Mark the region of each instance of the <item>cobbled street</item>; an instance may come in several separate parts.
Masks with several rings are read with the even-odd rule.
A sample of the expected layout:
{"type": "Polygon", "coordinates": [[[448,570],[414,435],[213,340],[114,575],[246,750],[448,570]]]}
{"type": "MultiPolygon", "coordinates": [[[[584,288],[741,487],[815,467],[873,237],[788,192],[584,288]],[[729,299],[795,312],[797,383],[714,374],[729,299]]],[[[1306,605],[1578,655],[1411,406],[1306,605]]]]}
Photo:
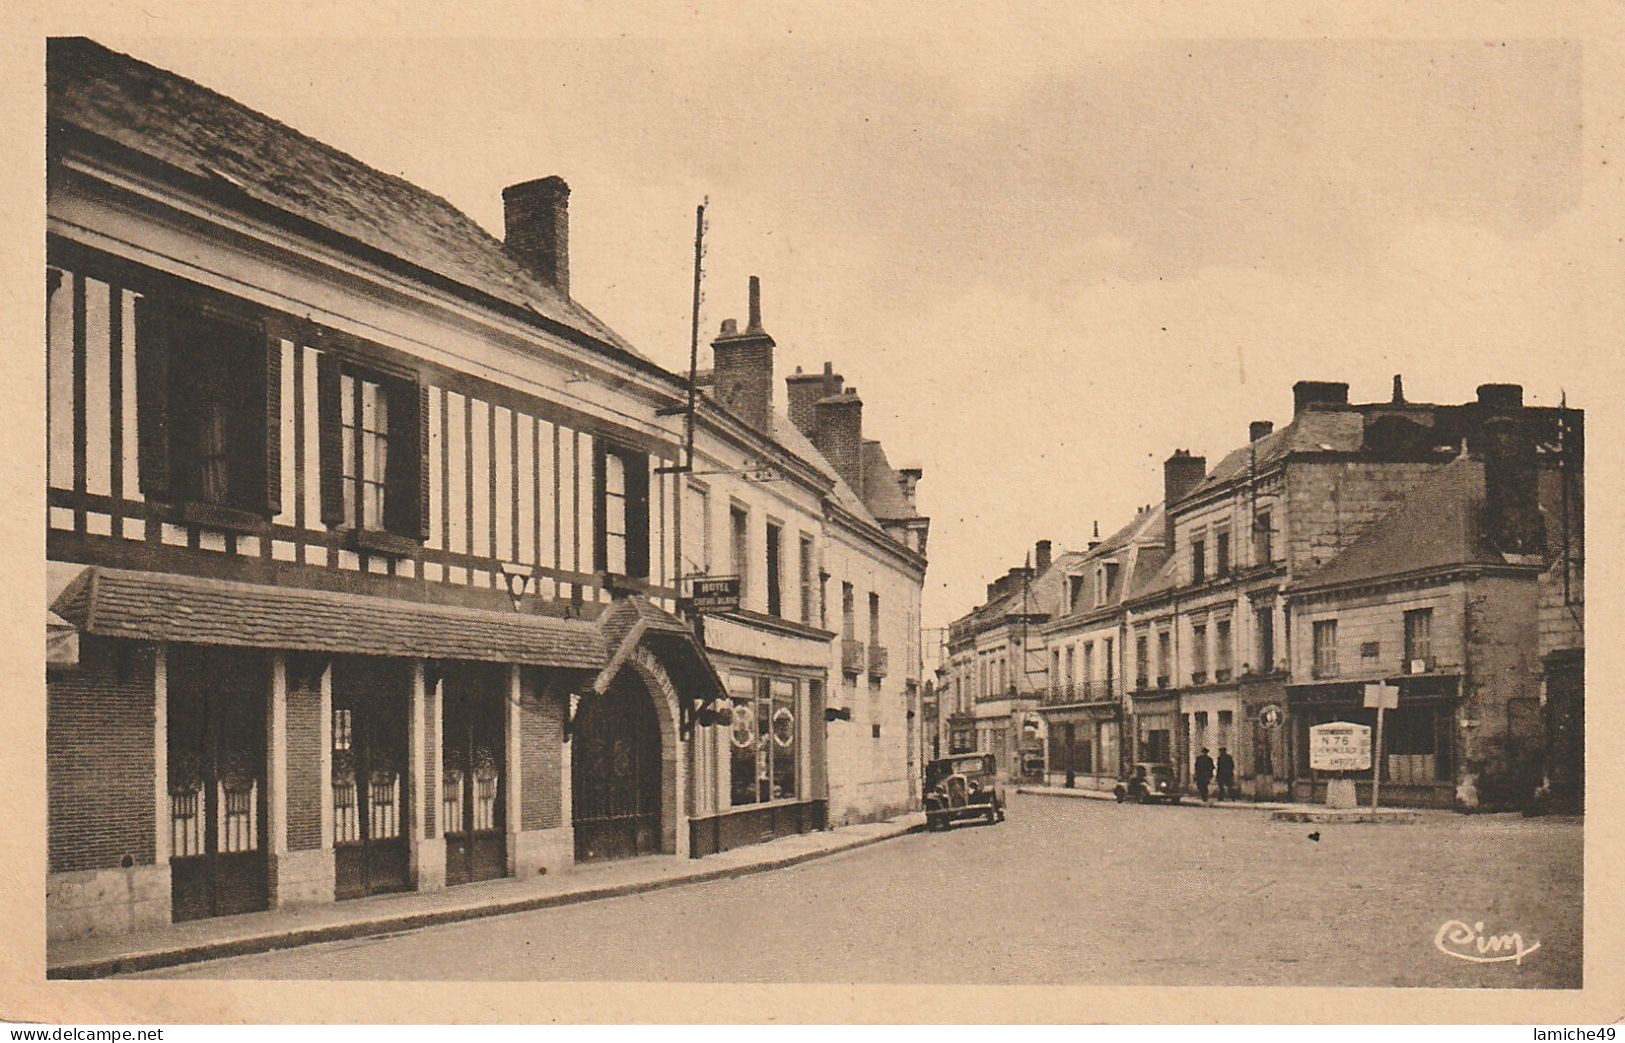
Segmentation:
{"type": "Polygon", "coordinates": [[[1019,796],[1001,826],[964,825],[944,834],[922,833],[784,870],[567,907],[168,969],[147,977],[233,978],[593,980],[984,983],[1575,988],[1582,983],[1582,825],[1578,819],[1429,813],[1416,825],[1306,825],[1270,821],[1266,813],[1019,796]],[[1519,933],[1532,952],[1518,962],[1477,963],[1451,957],[1434,946],[1443,923],[1483,924],[1485,934],[1519,933]]]}

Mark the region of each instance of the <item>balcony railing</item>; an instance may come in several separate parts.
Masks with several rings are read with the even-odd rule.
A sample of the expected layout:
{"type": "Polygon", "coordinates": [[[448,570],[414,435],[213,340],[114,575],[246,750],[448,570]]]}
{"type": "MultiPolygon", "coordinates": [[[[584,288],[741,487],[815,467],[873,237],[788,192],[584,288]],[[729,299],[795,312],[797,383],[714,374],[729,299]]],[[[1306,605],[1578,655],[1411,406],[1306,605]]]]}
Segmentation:
{"type": "Polygon", "coordinates": [[[844,638],[841,645],[842,653],[842,669],[845,674],[856,676],[864,671],[866,657],[864,643],[850,638],[844,638]]]}
{"type": "Polygon", "coordinates": [[[1104,701],[1111,698],[1111,687],[1106,683],[1093,681],[1058,684],[1044,691],[1042,698],[1043,706],[1057,706],[1104,701]]]}
{"type": "Polygon", "coordinates": [[[868,650],[868,673],[870,677],[877,680],[887,676],[888,668],[888,649],[880,645],[873,645],[868,650]]]}

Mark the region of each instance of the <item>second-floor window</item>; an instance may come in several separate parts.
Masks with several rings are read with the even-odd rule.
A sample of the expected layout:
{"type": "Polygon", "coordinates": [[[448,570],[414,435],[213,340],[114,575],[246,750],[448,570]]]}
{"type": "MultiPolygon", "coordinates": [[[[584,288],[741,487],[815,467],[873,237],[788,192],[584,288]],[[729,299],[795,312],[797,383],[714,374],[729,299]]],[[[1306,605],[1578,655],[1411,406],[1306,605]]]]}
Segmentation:
{"type": "Polygon", "coordinates": [[[1115,678],[1114,639],[1109,637],[1104,640],[1103,654],[1105,667],[1105,695],[1111,696],[1114,690],[1115,678]]]}
{"type": "Polygon", "coordinates": [[[1193,683],[1204,683],[1207,679],[1208,660],[1207,638],[1208,634],[1206,625],[1197,625],[1192,628],[1192,657],[1193,683]]]}
{"type": "Polygon", "coordinates": [[[1226,529],[1217,532],[1215,536],[1215,572],[1218,577],[1228,576],[1230,569],[1230,532],[1226,529]]]}
{"type": "Polygon", "coordinates": [[[749,533],[749,517],[747,511],[742,508],[735,506],[730,508],[731,545],[733,568],[739,579],[742,596],[748,589],[749,559],[748,555],[749,533]]]}
{"type": "MultiPolygon", "coordinates": [[[[427,458],[424,435],[426,420],[425,390],[412,379],[358,365],[330,351],[322,356],[317,372],[321,478],[322,518],[327,525],[350,531],[358,540],[420,540],[427,534],[427,458]]],[[[404,550],[405,546],[370,544],[373,549],[404,550]]]]}
{"type": "Polygon", "coordinates": [[[1197,538],[1192,540],[1191,547],[1191,556],[1192,584],[1202,584],[1206,578],[1206,547],[1204,538],[1197,538]]]}
{"type": "Polygon", "coordinates": [[[848,582],[842,582],[842,637],[848,640],[855,640],[855,597],[853,585],[848,582]]]}
{"type": "Polygon", "coordinates": [[[1254,519],[1253,531],[1254,560],[1256,564],[1263,565],[1271,563],[1273,559],[1273,535],[1271,514],[1266,511],[1257,513],[1254,519]]]}
{"type": "Polygon", "coordinates": [[[1273,610],[1267,606],[1256,611],[1257,658],[1256,670],[1261,673],[1273,672],[1275,659],[1274,642],[1273,610]]]}
{"type": "Polygon", "coordinates": [[[266,335],[256,324],[199,306],[141,298],[136,307],[138,412],[142,486],[152,498],[268,516],[280,498],[279,468],[268,463],[268,421],[280,383],[279,352],[268,346],[266,335]]]}
{"type": "Polygon", "coordinates": [[[1171,633],[1164,629],[1157,634],[1157,681],[1158,687],[1166,687],[1169,682],[1171,662],[1171,633]]]}
{"type": "Polygon", "coordinates": [[[595,441],[595,559],[599,570],[612,574],[645,579],[649,576],[649,472],[647,456],[606,444],[601,438],[595,441]]]}
{"type": "Polygon", "coordinates": [[[1407,664],[1419,660],[1425,662],[1432,658],[1431,634],[1432,608],[1405,611],[1404,616],[1404,653],[1407,664]]]}
{"type": "Polygon", "coordinates": [[[1135,653],[1136,677],[1136,687],[1141,690],[1147,689],[1149,678],[1149,639],[1147,635],[1142,634],[1136,636],[1135,653]]]}
{"type": "Polygon", "coordinates": [[[781,554],[782,527],[769,521],[766,526],[766,551],[767,611],[769,615],[782,616],[781,554]]]}
{"type": "Polygon", "coordinates": [[[872,648],[881,646],[881,640],[880,597],[878,593],[869,593],[869,642],[872,648]]]}
{"type": "Polygon", "coordinates": [[[1087,686],[1095,677],[1094,661],[1094,646],[1092,642],[1086,642],[1082,647],[1082,660],[1080,680],[1087,686]]]}
{"type": "Polygon", "coordinates": [[[1232,625],[1230,619],[1222,619],[1215,623],[1214,631],[1215,645],[1215,679],[1219,681],[1229,680],[1232,670],[1232,625]]]}
{"type": "Polygon", "coordinates": [[[809,625],[813,624],[815,611],[814,602],[815,553],[813,537],[802,535],[799,540],[799,573],[801,621],[809,625]]]}
{"type": "Polygon", "coordinates": [[[1312,623],[1312,633],[1314,664],[1314,675],[1318,677],[1330,677],[1338,674],[1337,624],[1336,620],[1323,620],[1312,623]]]}

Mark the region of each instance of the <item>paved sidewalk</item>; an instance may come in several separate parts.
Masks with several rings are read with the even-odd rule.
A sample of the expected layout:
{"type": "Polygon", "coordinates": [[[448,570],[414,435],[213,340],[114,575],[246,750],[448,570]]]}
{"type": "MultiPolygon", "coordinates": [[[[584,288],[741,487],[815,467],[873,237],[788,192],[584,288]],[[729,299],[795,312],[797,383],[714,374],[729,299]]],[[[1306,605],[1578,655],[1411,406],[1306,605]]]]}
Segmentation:
{"type": "MultiPolygon", "coordinates": [[[[1325,805],[1289,802],[1254,801],[1247,799],[1204,802],[1194,795],[1188,794],[1182,796],[1180,806],[1224,810],[1266,812],[1290,812],[1306,816],[1324,815],[1330,811],[1325,805]]],[[[1034,786],[1019,786],[1015,792],[1022,794],[1114,801],[1116,797],[1111,790],[1034,786]]],[[[1457,814],[1449,809],[1404,809],[1403,813],[1425,814],[1430,813],[1457,814]]],[[[1305,817],[1303,821],[1312,821],[1316,819],[1305,817]]],[[[1387,812],[1393,809],[1382,809],[1387,812]]]]}
{"type": "Polygon", "coordinates": [[[314,906],[192,921],[134,934],[50,943],[47,952],[48,978],[90,978],[336,940],[402,932],[440,924],[558,906],[767,871],[870,845],[924,829],[924,814],[910,813],[888,820],[781,838],[697,859],[660,856],[587,867],[523,880],[503,879],[421,893],[409,892],[314,906]]]}

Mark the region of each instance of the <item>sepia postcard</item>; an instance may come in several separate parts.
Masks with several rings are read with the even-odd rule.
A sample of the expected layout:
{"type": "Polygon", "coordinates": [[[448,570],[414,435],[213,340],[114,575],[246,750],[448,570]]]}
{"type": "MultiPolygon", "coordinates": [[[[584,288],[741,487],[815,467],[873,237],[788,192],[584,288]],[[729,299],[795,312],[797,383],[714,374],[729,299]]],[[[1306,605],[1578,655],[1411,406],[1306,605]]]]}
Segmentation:
{"type": "Polygon", "coordinates": [[[36,1023],[493,1022],[1496,1022],[1596,1026],[1620,1018],[1616,661],[1586,662],[1613,617],[1621,229],[1621,19],[1604,7],[1148,10],[1124,5],[509,5],[260,11],[162,2],[142,11],[27,11],[8,46],[13,238],[7,269],[12,703],[7,1020],[36,1023]]]}

